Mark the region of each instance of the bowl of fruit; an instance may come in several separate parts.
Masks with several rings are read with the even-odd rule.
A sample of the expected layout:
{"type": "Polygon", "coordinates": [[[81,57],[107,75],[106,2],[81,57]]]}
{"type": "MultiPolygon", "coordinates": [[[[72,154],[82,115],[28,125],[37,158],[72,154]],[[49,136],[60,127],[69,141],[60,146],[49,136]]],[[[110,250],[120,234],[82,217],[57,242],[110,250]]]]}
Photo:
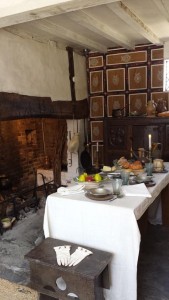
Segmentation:
{"type": "Polygon", "coordinates": [[[109,180],[108,177],[102,177],[101,174],[97,173],[95,174],[91,174],[83,173],[78,176],[74,178],[73,179],[75,183],[84,185],[85,187],[94,188],[98,187],[100,184],[109,180]]]}

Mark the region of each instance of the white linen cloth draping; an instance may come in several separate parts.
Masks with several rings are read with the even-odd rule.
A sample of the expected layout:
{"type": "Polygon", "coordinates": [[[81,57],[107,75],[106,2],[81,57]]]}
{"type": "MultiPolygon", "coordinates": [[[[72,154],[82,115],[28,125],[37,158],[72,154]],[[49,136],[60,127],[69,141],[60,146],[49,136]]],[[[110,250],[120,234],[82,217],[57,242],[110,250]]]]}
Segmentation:
{"type": "Polygon", "coordinates": [[[122,190],[124,195],[127,196],[139,196],[150,197],[151,199],[151,195],[144,183],[140,183],[142,184],[128,185],[126,185],[122,186],[122,190]]]}
{"type": "Polygon", "coordinates": [[[58,194],[63,195],[67,195],[76,194],[84,192],[84,185],[73,185],[75,186],[65,187],[59,187],[57,191],[58,194]]]}
{"type": "MultiPolygon", "coordinates": [[[[57,193],[48,196],[45,209],[44,220],[44,229],[45,237],[51,237],[86,246],[108,251],[112,253],[112,260],[110,264],[110,279],[111,285],[110,290],[104,289],[104,295],[106,300],[137,300],[137,266],[140,243],[140,233],[138,228],[137,221],[159,194],[164,187],[169,183],[169,173],[165,174],[155,174],[154,179],[157,183],[154,187],[149,188],[152,198],[138,196],[134,197],[133,196],[120,198],[113,201],[96,201],[86,198],[84,193],[72,195],[62,196],[57,193]]],[[[111,189],[111,183],[106,186],[111,189]]]]}

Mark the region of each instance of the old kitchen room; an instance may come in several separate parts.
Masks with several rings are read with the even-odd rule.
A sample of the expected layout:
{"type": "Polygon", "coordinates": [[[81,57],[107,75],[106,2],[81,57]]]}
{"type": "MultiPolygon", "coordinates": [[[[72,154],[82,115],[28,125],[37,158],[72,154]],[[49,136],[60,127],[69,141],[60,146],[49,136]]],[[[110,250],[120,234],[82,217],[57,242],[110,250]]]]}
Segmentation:
{"type": "MultiPolygon", "coordinates": [[[[28,205],[38,206],[39,199],[37,195],[41,187],[43,196],[47,197],[47,203],[54,201],[60,214],[52,229],[54,207],[47,205],[45,209],[44,227],[45,237],[58,238],[74,243],[114,253],[111,264],[110,281],[110,289],[103,289],[105,299],[137,300],[137,266],[141,237],[146,236],[148,208],[154,203],[154,208],[158,214],[157,226],[168,226],[169,222],[168,218],[169,208],[167,202],[168,193],[169,129],[169,101],[168,97],[169,83],[168,61],[169,57],[169,30],[168,15],[169,5],[167,1],[135,1],[131,0],[121,1],[114,0],[84,1],[67,0],[34,1],[17,0],[8,2],[1,1],[0,6],[0,84],[0,178],[1,220],[15,218],[11,228],[17,227],[19,210],[27,207],[25,196],[28,191],[34,194],[32,200],[28,199],[28,205]],[[129,175],[128,184],[122,185],[123,197],[110,201],[113,194],[113,181],[122,177],[122,172],[129,175]],[[78,214],[77,220],[85,225],[77,229],[75,215],[67,216],[68,228],[54,231],[56,226],[60,228],[65,207],[69,207],[70,211],[74,208],[78,214]],[[107,223],[112,221],[110,216],[116,215],[121,230],[111,231],[104,236],[107,223]],[[127,226],[121,223],[117,216],[122,213],[133,236],[128,233],[123,245],[119,243],[120,232],[126,235],[127,226]],[[141,190],[142,185],[150,194],[150,198],[146,195],[125,195],[127,188],[134,190],[134,186],[141,190]],[[142,173],[147,175],[147,163],[154,168],[150,177],[137,177],[142,173]],[[69,194],[69,187],[73,184],[78,190],[79,195],[69,194]],[[86,221],[81,207],[90,212],[86,221]],[[91,234],[89,227],[93,227],[94,240],[91,234]],[[112,246],[108,240],[112,234],[112,246]],[[93,188],[96,195],[90,193],[93,188]],[[126,250],[124,255],[122,250],[123,246],[126,250]],[[62,198],[62,207],[59,207],[62,198]],[[45,218],[47,213],[50,219],[45,218]],[[131,241],[127,240],[129,234],[131,241]],[[129,248],[131,243],[131,256],[129,248]],[[99,215],[101,209],[103,215],[99,215]]],[[[168,289],[161,292],[161,299],[167,299],[168,289]]],[[[1,223],[3,238],[8,232],[1,223]]],[[[55,297],[50,292],[47,297],[55,297]]],[[[164,287],[162,282],[159,289],[164,287]]]]}

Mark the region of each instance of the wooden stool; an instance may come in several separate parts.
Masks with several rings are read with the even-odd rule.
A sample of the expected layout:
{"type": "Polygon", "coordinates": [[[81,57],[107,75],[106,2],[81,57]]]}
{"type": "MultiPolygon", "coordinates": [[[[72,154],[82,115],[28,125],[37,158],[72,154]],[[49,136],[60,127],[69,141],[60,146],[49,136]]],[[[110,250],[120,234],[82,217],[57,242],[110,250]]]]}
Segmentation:
{"type": "Polygon", "coordinates": [[[104,300],[103,292],[103,288],[110,288],[108,272],[108,264],[111,260],[112,254],[99,250],[75,244],[60,240],[50,238],[46,238],[43,242],[24,256],[29,261],[30,267],[30,287],[36,290],[40,293],[40,300],[50,300],[54,299],[63,300],[71,299],[90,300],[104,300]],[[56,246],[62,246],[65,245],[71,245],[71,254],[75,251],[78,246],[81,246],[90,250],[94,253],[87,257],[77,265],[72,267],[58,266],[56,258],[56,254],[53,248],[56,246]],[[63,283],[60,287],[58,283],[60,279],[63,283]]]}

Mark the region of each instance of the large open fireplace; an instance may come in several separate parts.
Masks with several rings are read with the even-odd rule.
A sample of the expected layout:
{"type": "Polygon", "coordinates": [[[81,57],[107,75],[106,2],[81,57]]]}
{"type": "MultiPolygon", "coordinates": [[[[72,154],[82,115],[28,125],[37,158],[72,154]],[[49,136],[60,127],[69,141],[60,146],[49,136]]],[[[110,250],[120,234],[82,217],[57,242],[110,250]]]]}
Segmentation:
{"type": "MultiPolygon", "coordinates": [[[[68,160],[67,155],[67,119],[80,118],[86,117],[88,113],[88,109],[87,100],[77,101],[56,101],[52,102],[50,98],[46,97],[38,97],[22,95],[11,93],[5,93],[1,92],[0,95],[0,156],[0,190],[1,200],[8,198],[8,194],[10,199],[12,193],[19,195],[21,190],[30,190],[34,192],[37,182],[37,170],[40,168],[53,169],[54,184],[58,187],[61,183],[61,171],[67,169],[67,164],[68,160]]],[[[0,204],[0,215],[4,214],[0,204]]],[[[13,203],[17,208],[17,202],[13,203]]]]}
{"type": "MultiPolygon", "coordinates": [[[[66,121],[50,118],[28,118],[24,119],[0,121],[0,201],[0,215],[3,217],[10,216],[14,216],[17,218],[20,210],[29,207],[37,206],[39,202],[37,180],[37,170],[40,168],[45,168],[52,169],[55,176],[55,186],[60,185],[60,171],[64,169],[65,170],[67,166],[67,136],[66,121]],[[59,132],[61,132],[63,139],[59,138],[59,132]],[[62,143],[62,147],[60,147],[60,143],[62,143]]],[[[46,194],[45,187],[43,190],[45,196],[46,194]]]]}

